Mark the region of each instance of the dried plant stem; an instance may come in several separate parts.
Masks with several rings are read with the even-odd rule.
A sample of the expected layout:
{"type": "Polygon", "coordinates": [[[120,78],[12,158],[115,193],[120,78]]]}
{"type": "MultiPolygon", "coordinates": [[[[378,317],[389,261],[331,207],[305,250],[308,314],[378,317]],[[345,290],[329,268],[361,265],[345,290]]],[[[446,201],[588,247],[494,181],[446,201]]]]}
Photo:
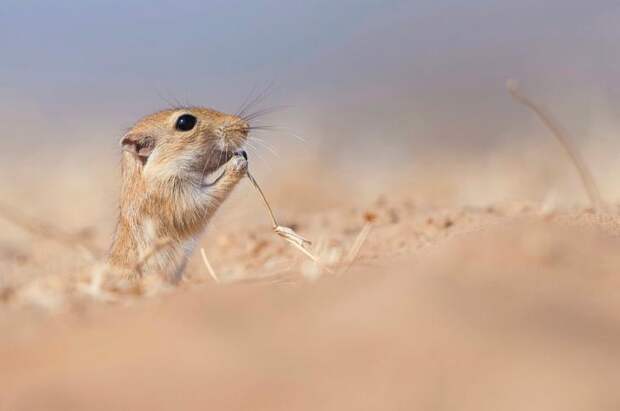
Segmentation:
{"type": "Polygon", "coordinates": [[[258,192],[269,213],[273,225],[273,229],[275,233],[286,240],[292,245],[309,258],[318,264],[320,264],[320,260],[309,251],[306,247],[312,243],[298,234],[293,230],[291,228],[279,225],[271,207],[262,190],[255,179],[248,170],[247,175],[252,184],[258,192]]]}
{"type": "Polygon", "coordinates": [[[250,180],[252,184],[258,192],[269,213],[274,228],[278,226],[280,226],[279,225],[271,207],[258,183],[252,175],[248,170],[246,174],[247,176],[250,180]]]}
{"type": "Polygon", "coordinates": [[[368,222],[363,226],[358,235],[357,235],[351,248],[344,260],[344,262],[348,269],[354,262],[357,258],[361,249],[367,238],[370,232],[372,227],[372,223],[368,222]]]}
{"type": "Polygon", "coordinates": [[[220,281],[213,268],[208,259],[204,248],[200,248],[202,249],[200,251],[203,262],[212,278],[218,283],[220,282],[220,281]]]}
{"type": "Polygon", "coordinates": [[[514,100],[524,105],[533,111],[553,134],[568,155],[572,161],[579,174],[585,189],[596,212],[603,212],[606,207],[595,181],[589,169],[581,156],[579,151],[573,146],[566,130],[562,128],[544,108],[535,103],[521,92],[517,81],[513,80],[508,80],[506,84],[508,90],[514,100]]]}
{"type": "Polygon", "coordinates": [[[0,217],[1,217],[26,231],[30,234],[50,240],[62,245],[76,249],[86,253],[91,260],[96,260],[99,255],[101,255],[101,251],[93,245],[89,244],[78,234],[67,233],[58,228],[50,226],[41,222],[36,221],[26,216],[12,208],[6,205],[0,204],[0,217]]]}

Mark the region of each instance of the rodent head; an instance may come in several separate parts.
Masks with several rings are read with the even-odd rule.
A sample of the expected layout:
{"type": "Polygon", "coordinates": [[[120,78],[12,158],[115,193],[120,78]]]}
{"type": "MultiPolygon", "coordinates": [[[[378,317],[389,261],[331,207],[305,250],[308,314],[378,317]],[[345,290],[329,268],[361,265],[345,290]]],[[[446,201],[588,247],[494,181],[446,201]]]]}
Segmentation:
{"type": "Polygon", "coordinates": [[[247,137],[249,126],[247,122],[241,118],[205,108],[193,107],[167,110],[148,115],[136,123],[132,129],[122,138],[121,144],[125,153],[124,156],[142,167],[142,174],[149,177],[165,179],[178,177],[185,178],[211,173],[229,160],[235,151],[242,147],[247,137]]]}

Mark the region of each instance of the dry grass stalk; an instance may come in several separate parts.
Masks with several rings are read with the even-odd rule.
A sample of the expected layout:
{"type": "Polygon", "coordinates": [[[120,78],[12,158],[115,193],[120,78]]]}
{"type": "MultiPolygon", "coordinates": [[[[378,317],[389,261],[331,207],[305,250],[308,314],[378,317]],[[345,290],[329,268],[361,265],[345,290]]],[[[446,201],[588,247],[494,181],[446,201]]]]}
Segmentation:
{"type": "MultiPolygon", "coordinates": [[[[274,232],[305,255],[322,269],[330,273],[334,273],[333,270],[322,263],[319,258],[309,251],[307,247],[311,245],[311,242],[294,231],[292,228],[280,225],[265,195],[260,186],[248,170],[247,175],[250,181],[257,191],[266,208],[271,219],[274,232]]],[[[350,268],[357,258],[361,249],[369,234],[373,223],[369,220],[361,229],[348,253],[341,261],[342,267],[340,272],[344,272],[350,268]]],[[[205,249],[201,247],[200,252],[204,264],[208,272],[215,282],[220,283],[221,281],[207,257],[205,249]]],[[[279,277],[278,273],[275,277],[279,277]]]]}
{"type": "Polygon", "coordinates": [[[21,228],[25,231],[33,235],[55,242],[64,246],[76,249],[87,255],[89,259],[96,261],[101,252],[98,248],[84,241],[83,235],[67,233],[58,228],[40,222],[26,216],[12,208],[4,204],[0,204],[0,216],[6,220],[21,228]]]}
{"type": "Polygon", "coordinates": [[[591,173],[580,153],[572,144],[565,129],[563,129],[545,109],[531,100],[520,91],[518,82],[514,80],[508,80],[506,86],[513,99],[529,108],[538,116],[543,123],[553,134],[570,158],[578,171],[584,187],[596,212],[601,212],[605,211],[606,207],[599,190],[591,173]]]}
{"type": "Polygon", "coordinates": [[[371,230],[372,226],[372,222],[367,222],[362,228],[355,239],[353,244],[347,255],[343,260],[344,266],[342,272],[346,272],[353,264],[357,258],[361,249],[367,238],[371,230]]]}
{"type": "Polygon", "coordinates": [[[319,259],[308,250],[307,246],[311,245],[311,242],[298,234],[291,228],[279,225],[270,205],[265,196],[262,190],[255,179],[248,170],[247,175],[252,184],[258,192],[269,213],[272,223],[274,232],[278,235],[283,238],[305,255],[319,265],[320,263],[319,259]]]}
{"type": "Polygon", "coordinates": [[[204,248],[200,248],[202,249],[200,251],[203,262],[212,278],[216,281],[215,282],[219,283],[220,281],[208,259],[204,248]]]}

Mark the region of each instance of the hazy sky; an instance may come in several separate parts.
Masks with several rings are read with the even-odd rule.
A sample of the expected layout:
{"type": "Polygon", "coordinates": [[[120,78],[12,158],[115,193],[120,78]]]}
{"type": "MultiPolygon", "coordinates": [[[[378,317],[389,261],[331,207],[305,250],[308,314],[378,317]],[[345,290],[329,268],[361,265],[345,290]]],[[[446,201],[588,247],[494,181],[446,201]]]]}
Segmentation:
{"type": "Polygon", "coordinates": [[[27,146],[37,142],[82,139],[115,144],[122,130],[143,114],[167,106],[166,100],[211,106],[233,112],[255,85],[276,84],[265,106],[287,104],[294,108],[271,117],[270,122],[283,122],[313,140],[357,138],[371,147],[377,139],[440,142],[442,138],[468,143],[504,138],[530,117],[508,99],[502,85],[507,77],[518,77],[530,93],[549,103],[582,133],[620,115],[620,5],[618,1],[550,0],[492,1],[488,0],[348,1],[96,1],[49,1],[3,0],[0,4],[0,137],[4,142],[18,141],[27,146]]]}

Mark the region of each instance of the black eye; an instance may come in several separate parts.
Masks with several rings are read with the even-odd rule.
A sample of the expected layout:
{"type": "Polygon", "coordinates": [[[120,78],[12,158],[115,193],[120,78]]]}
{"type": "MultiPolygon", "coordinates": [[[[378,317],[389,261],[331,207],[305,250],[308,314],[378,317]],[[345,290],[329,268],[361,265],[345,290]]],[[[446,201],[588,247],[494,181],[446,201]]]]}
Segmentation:
{"type": "Polygon", "coordinates": [[[197,121],[196,117],[192,115],[188,114],[184,114],[179,117],[175,125],[175,128],[180,131],[189,131],[193,129],[194,128],[197,121]]]}

